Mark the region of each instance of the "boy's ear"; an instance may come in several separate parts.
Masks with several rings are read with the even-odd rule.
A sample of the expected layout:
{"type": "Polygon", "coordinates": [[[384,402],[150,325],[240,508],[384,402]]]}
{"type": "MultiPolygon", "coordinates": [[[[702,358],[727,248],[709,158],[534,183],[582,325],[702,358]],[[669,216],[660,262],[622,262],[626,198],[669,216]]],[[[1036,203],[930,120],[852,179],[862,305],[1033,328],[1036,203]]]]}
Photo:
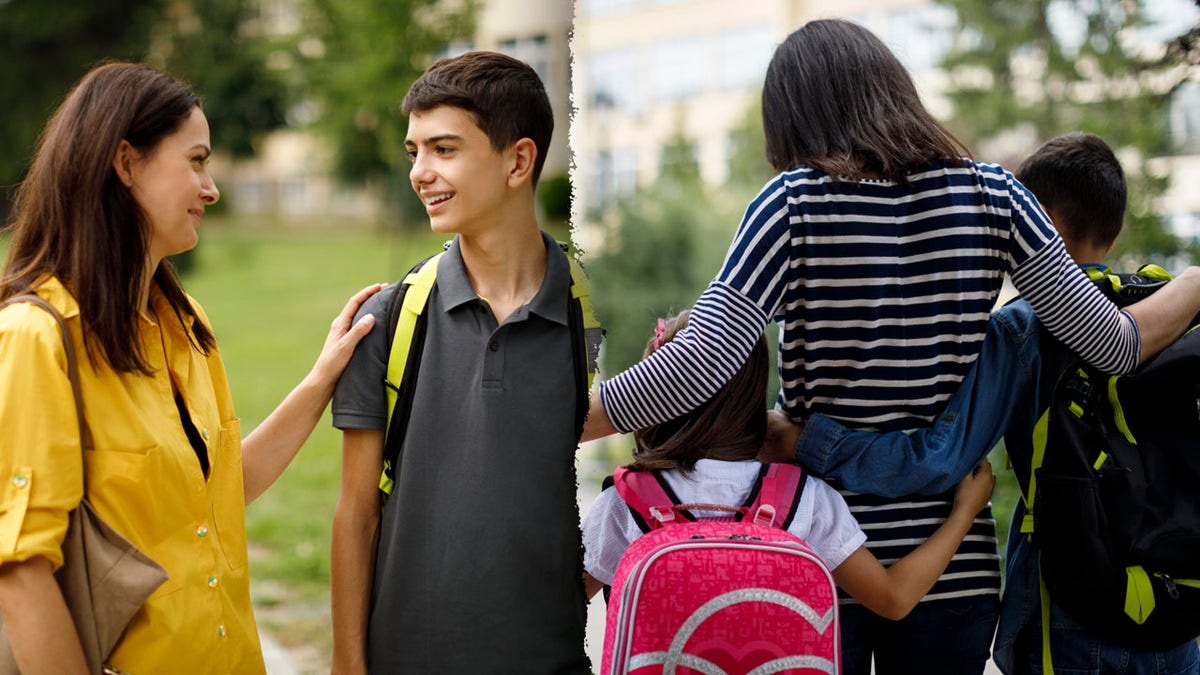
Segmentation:
{"type": "Polygon", "coordinates": [[[509,171],[508,180],[509,186],[514,188],[531,181],[537,157],[537,146],[530,138],[521,138],[514,143],[510,150],[513,162],[509,171]]]}
{"type": "Polygon", "coordinates": [[[119,143],[118,147],[114,155],[113,163],[113,167],[119,179],[127,188],[131,188],[133,184],[131,167],[133,163],[139,156],[136,149],[126,140],[122,139],[119,143]]]}

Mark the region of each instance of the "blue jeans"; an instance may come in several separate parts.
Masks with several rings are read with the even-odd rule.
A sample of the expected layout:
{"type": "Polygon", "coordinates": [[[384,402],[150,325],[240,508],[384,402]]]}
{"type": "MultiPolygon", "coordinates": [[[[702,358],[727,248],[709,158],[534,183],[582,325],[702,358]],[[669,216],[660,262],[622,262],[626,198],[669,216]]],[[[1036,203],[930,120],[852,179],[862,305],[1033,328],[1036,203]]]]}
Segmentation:
{"type": "MultiPolygon", "coordinates": [[[[1083,627],[1051,599],[1050,606],[1050,637],[1052,665],[1056,675],[1200,675],[1200,651],[1194,641],[1163,651],[1137,651],[1100,639],[1083,627]]],[[[1026,536],[1018,531],[1025,510],[1019,505],[1014,512],[1007,553],[1007,577],[996,640],[994,661],[1006,675],[1042,675],[1042,634],[1040,589],[1037,570],[1038,556],[1026,536]]]]}
{"type": "Polygon", "coordinates": [[[874,654],[876,675],[976,675],[983,672],[990,655],[990,650],[1000,602],[994,594],[953,599],[922,602],[903,620],[893,621],[880,617],[860,605],[843,605],[841,613],[843,675],[868,675],[871,671],[871,659],[874,654]]]}
{"type": "MultiPolygon", "coordinates": [[[[1142,652],[1100,640],[1080,625],[1051,601],[1051,657],[1055,675],[1200,675],[1200,653],[1194,640],[1173,649],[1154,652],[1142,652]]],[[[1011,675],[1042,675],[1041,621],[1039,617],[1024,627],[1018,635],[1012,653],[1013,664],[1004,670],[1011,675]]]]}

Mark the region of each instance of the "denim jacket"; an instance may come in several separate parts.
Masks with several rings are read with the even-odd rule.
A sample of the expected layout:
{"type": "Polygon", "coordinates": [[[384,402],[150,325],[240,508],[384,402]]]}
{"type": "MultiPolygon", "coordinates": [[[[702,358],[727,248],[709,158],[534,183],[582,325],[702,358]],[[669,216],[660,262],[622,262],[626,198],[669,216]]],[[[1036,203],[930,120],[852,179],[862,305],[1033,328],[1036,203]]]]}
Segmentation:
{"type": "MultiPolygon", "coordinates": [[[[795,461],[820,477],[836,479],[848,489],[893,497],[915,494],[937,494],[955,487],[1005,435],[1007,452],[1024,491],[1032,462],[1032,431],[1040,413],[1047,406],[1055,380],[1042,374],[1054,372],[1056,363],[1042,364],[1041,326],[1028,303],[1018,299],[993,313],[979,357],[946,407],[930,427],[911,432],[882,433],[853,431],[825,416],[815,415],[807,421],[795,448],[795,461]]],[[[1023,648],[1039,650],[1037,654],[1016,652],[1019,634],[1041,618],[1037,554],[1019,526],[1026,510],[1020,502],[1014,512],[1006,553],[1006,575],[993,658],[1006,674],[1025,670],[1017,664],[1040,663],[1040,639],[1022,641],[1023,648]]],[[[1079,665],[1099,673],[1112,658],[1128,665],[1132,672],[1176,672],[1168,669],[1198,659],[1195,642],[1159,653],[1133,652],[1095,639],[1052,604],[1053,650],[1056,665],[1060,663],[1060,650],[1074,658],[1087,657],[1088,665],[1079,665]]],[[[1057,354],[1045,355],[1052,360],[1062,357],[1057,354]]]]}

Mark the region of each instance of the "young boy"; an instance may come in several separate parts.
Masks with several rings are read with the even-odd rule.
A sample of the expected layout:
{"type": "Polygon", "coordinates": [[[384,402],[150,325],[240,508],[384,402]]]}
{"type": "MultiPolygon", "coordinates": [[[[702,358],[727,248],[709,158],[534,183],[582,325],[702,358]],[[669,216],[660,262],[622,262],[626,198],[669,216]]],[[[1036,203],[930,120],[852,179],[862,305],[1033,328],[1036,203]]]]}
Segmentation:
{"type": "MultiPolygon", "coordinates": [[[[772,428],[782,436],[780,447],[794,448],[794,459],[818,475],[835,477],[852,490],[871,489],[894,495],[938,492],[956,484],[1005,434],[1007,452],[1018,475],[1029,475],[1033,452],[1034,425],[1047,405],[1065,350],[1042,351],[1039,332],[1043,329],[1026,301],[1017,301],[994,312],[979,359],[933,427],[910,435],[851,432],[825,416],[812,416],[800,434],[777,413],[772,413],[772,428]]],[[[1015,176],[1032,191],[1056,225],[1071,256],[1083,267],[1101,267],[1122,227],[1126,198],[1125,174],[1111,149],[1095,134],[1072,133],[1050,140],[1023,162],[1015,176]]],[[[1043,666],[1037,553],[1019,526],[1025,511],[1018,503],[1008,544],[1006,581],[993,657],[1004,673],[1040,673],[1043,666]]],[[[1117,672],[1167,675],[1200,672],[1200,657],[1194,640],[1167,650],[1151,652],[1133,650],[1095,636],[1050,599],[1050,651],[1055,671],[1094,674],[1117,672]]]]}
{"type": "MultiPolygon", "coordinates": [[[[387,412],[384,384],[389,348],[385,330],[374,331],[358,348],[334,395],[333,424],[343,430],[343,475],[333,523],[332,580],[335,672],[418,673],[588,673],[584,645],[586,603],[581,580],[581,553],[574,462],[579,436],[576,420],[577,387],[568,314],[571,278],[568,257],[538,225],[533,194],[552,134],[552,113],[542,82],[527,64],[497,53],[475,52],[436,62],[412,86],[401,106],[409,121],[406,145],[412,165],[411,184],[425,205],[433,231],[456,235],[437,265],[436,281],[424,311],[428,323],[411,412],[395,470],[395,485],[381,512],[380,479],[387,412]]],[[[382,326],[393,285],[363,305],[382,326]]]]}

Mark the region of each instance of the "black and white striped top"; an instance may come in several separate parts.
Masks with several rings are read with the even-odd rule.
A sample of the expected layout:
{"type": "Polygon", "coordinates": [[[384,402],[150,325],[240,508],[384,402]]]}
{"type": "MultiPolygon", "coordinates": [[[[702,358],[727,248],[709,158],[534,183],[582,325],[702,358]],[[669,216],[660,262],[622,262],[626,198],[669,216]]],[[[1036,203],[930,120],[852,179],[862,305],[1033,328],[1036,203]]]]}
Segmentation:
{"type": "MultiPolygon", "coordinates": [[[[1126,373],[1136,366],[1141,345],[1135,322],[1101,295],[1067,255],[1063,242],[1030,192],[1000,166],[966,161],[936,165],[910,176],[907,186],[887,181],[846,182],[804,166],[774,177],[749,205],[720,270],[693,308],[688,327],[651,357],[600,385],[604,409],[618,430],[627,431],[675,418],[706,400],[735,373],[770,320],[780,323],[780,407],[797,420],[820,412],[853,428],[884,431],[909,430],[928,425],[953,393],[980,350],[989,315],[1007,272],[1051,333],[1100,369],[1126,373]]],[[[882,500],[847,494],[849,503],[867,532],[871,549],[887,564],[924,540],[949,511],[947,500],[882,500]]],[[[976,548],[989,550],[995,571],[994,526],[980,522],[991,538],[976,548]]],[[[959,555],[942,580],[963,572],[959,555]]],[[[943,581],[929,597],[938,597],[943,581]]]]}

